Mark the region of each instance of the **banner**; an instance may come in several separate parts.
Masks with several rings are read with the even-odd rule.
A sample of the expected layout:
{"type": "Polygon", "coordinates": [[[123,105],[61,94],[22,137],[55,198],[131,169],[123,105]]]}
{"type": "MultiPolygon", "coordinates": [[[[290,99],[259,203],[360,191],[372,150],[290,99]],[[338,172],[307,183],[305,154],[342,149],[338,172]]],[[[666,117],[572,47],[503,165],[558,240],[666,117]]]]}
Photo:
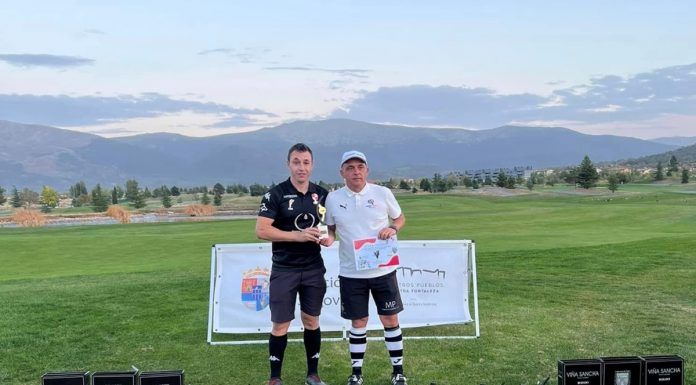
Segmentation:
{"type": "MultiPolygon", "coordinates": [[[[399,314],[400,324],[403,328],[435,325],[471,322],[469,294],[473,248],[471,241],[399,241],[399,253],[400,265],[396,271],[405,310],[399,314]]],[[[214,333],[265,333],[270,331],[269,286],[272,253],[270,243],[253,244],[219,244],[213,246],[211,265],[211,302],[209,326],[214,333]]],[[[340,318],[340,295],[338,271],[338,241],[329,248],[322,247],[322,254],[326,268],[327,291],[321,316],[321,327],[323,331],[343,331],[350,328],[350,321],[340,318]]],[[[382,329],[374,304],[371,299],[369,330],[382,329]]],[[[290,331],[302,331],[298,301],[295,320],[291,324],[290,331]]]]}

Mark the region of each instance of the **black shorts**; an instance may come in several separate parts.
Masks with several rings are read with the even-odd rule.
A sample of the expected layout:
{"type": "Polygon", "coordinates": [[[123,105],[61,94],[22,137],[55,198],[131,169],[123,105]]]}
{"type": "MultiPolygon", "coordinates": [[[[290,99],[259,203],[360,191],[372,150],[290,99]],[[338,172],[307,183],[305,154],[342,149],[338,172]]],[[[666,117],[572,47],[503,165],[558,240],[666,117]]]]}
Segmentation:
{"type": "Polygon", "coordinates": [[[342,318],[352,320],[360,319],[368,316],[369,295],[371,293],[376,305],[378,314],[383,315],[392,315],[397,314],[403,310],[403,304],[401,299],[396,275],[396,271],[382,276],[371,278],[351,278],[340,276],[341,312],[342,318]]]}
{"type": "Polygon", "coordinates": [[[300,297],[300,307],[303,312],[312,316],[319,316],[327,286],[324,276],[326,269],[322,267],[310,270],[302,271],[276,271],[272,270],[270,280],[270,286],[269,290],[271,317],[272,322],[277,323],[282,323],[290,321],[294,319],[295,307],[298,293],[300,297]]]}

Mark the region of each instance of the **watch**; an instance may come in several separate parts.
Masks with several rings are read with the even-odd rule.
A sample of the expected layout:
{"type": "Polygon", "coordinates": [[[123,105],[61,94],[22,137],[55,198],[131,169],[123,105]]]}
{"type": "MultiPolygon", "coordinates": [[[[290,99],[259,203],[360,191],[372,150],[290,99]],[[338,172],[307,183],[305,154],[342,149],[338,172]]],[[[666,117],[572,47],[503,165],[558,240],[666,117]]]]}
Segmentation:
{"type": "Polygon", "coordinates": [[[387,227],[394,229],[396,233],[398,233],[398,229],[396,225],[393,224],[387,227]]]}

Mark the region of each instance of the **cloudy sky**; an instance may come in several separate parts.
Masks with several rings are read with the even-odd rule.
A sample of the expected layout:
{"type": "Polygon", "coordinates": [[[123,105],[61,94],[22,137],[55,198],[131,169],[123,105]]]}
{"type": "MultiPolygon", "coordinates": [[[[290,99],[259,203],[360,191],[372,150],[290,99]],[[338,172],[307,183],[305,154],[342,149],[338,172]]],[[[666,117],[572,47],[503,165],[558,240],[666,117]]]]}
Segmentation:
{"type": "Polygon", "coordinates": [[[417,126],[486,129],[508,124],[561,126],[592,134],[610,134],[650,138],[670,136],[696,136],[696,8],[688,1],[622,1],[604,2],[498,1],[480,2],[458,1],[134,1],[104,2],[66,0],[5,2],[0,17],[0,119],[50,125],[110,136],[162,131],[198,136],[244,131],[301,119],[343,118],[417,126]]]}

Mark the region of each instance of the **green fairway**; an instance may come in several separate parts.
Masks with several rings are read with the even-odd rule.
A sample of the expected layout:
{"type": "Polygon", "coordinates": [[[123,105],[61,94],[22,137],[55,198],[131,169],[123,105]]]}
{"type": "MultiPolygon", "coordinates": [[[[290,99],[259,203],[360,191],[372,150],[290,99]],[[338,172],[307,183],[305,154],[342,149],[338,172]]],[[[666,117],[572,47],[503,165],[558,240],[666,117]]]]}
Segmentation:
{"type": "MultiPolygon", "coordinates": [[[[548,188],[515,197],[401,194],[397,196],[408,219],[400,239],[472,239],[476,241],[482,337],[476,340],[405,340],[405,368],[410,384],[533,384],[549,375],[555,385],[557,359],[628,355],[679,354],[686,358],[686,384],[696,384],[696,196],[693,184],[686,186],[630,185],[613,195],[600,187],[591,195],[576,194],[574,189],[548,188]]],[[[187,385],[264,384],[268,375],[267,346],[208,346],[206,342],[209,290],[210,248],[211,244],[256,242],[253,219],[209,222],[93,226],[28,229],[0,228],[0,384],[37,384],[43,371],[68,370],[127,370],[132,364],[144,370],[185,368],[187,385]]],[[[350,371],[346,342],[324,342],[320,370],[328,385],[344,384],[350,371]]],[[[383,342],[370,342],[365,362],[366,385],[389,383],[389,364],[383,342]]],[[[290,343],[285,356],[284,383],[300,385],[304,379],[304,346],[290,343]]],[[[405,330],[405,334],[460,334],[471,330],[471,325],[405,330]]]]}

